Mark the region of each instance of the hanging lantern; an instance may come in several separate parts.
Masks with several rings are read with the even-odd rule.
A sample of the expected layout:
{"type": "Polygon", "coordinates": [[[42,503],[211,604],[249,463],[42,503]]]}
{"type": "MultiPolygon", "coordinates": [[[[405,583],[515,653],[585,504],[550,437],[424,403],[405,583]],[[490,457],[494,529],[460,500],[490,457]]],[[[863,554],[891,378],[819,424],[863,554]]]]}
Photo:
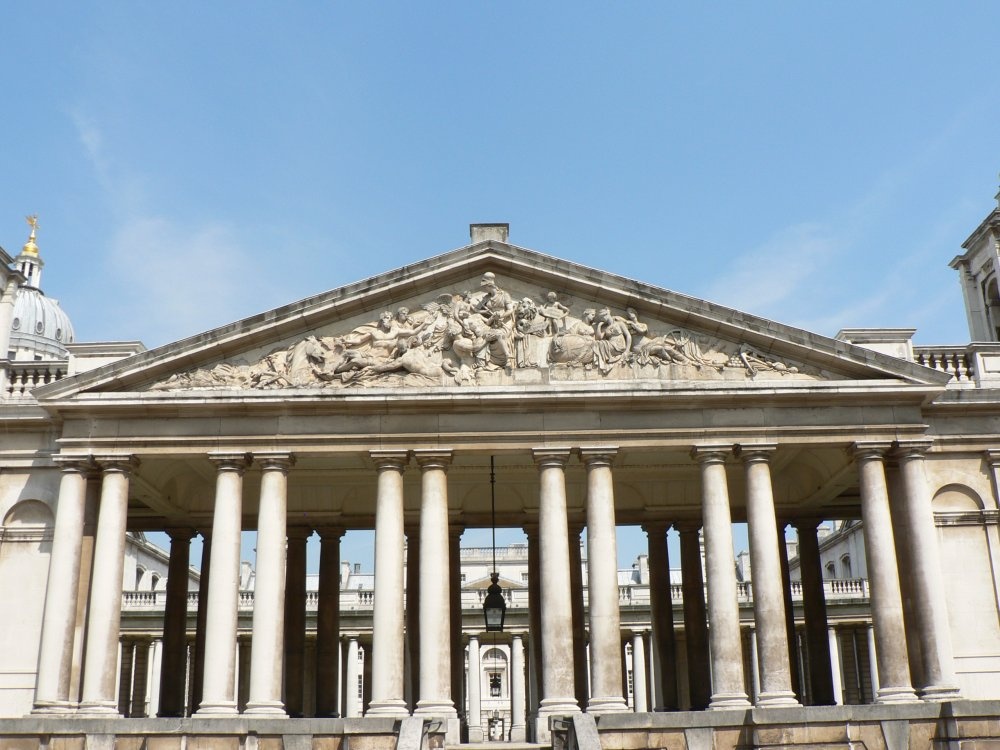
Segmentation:
{"type": "Polygon", "coordinates": [[[487,632],[502,632],[505,618],[506,604],[499,582],[499,574],[495,571],[491,577],[492,584],[488,588],[483,607],[485,622],[485,628],[487,632]]]}

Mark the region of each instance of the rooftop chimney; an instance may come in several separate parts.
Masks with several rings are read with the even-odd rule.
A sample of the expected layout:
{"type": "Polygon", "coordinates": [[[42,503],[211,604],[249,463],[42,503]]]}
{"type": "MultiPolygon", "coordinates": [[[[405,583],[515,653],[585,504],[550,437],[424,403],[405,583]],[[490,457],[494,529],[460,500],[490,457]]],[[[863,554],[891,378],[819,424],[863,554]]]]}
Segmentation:
{"type": "Polygon", "coordinates": [[[485,241],[494,240],[501,242],[507,242],[509,234],[509,223],[485,223],[483,224],[470,224],[470,236],[472,244],[485,241]]]}

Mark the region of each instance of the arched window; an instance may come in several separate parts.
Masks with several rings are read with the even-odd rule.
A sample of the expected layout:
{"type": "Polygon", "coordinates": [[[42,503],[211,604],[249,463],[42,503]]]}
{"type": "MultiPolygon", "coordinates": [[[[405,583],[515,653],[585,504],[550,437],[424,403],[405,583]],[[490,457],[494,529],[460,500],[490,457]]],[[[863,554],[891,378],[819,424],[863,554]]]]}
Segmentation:
{"type": "Polygon", "coordinates": [[[841,563],[842,577],[845,579],[849,579],[853,578],[852,568],[850,556],[849,554],[844,554],[841,558],[841,563]]]}
{"type": "Polygon", "coordinates": [[[156,591],[160,580],[160,576],[154,573],[151,577],[151,591],[156,591]]]}
{"type": "Polygon", "coordinates": [[[134,591],[140,590],[140,586],[145,570],[141,566],[137,566],[136,570],[134,591]]]}
{"type": "Polygon", "coordinates": [[[836,566],[834,562],[830,560],[825,566],[826,579],[836,579],[836,566]]]}

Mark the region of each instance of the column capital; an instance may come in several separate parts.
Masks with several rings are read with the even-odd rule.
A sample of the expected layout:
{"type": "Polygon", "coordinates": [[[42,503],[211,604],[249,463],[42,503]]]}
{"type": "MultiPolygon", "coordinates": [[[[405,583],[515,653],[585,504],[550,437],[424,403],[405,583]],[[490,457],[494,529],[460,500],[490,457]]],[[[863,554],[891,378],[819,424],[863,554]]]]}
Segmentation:
{"type": "Polygon", "coordinates": [[[987,449],[983,451],[983,459],[993,468],[1000,468],[1000,449],[987,449]]]}
{"type": "Polygon", "coordinates": [[[452,460],[453,455],[453,451],[446,449],[417,449],[412,452],[421,470],[427,470],[438,469],[446,471],[452,460]]]}
{"type": "Polygon", "coordinates": [[[538,448],[532,449],[532,454],[534,462],[541,468],[556,466],[563,467],[565,466],[571,454],[571,448],[555,447],[553,448],[538,448]]]}
{"type": "Polygon", "coordinates": [[[656,534],[665,534],[673,526],[672,522],[652,519],[641,524],[641,529],[647,533],[647,535],[656,534]]]}
{"type": "Polygon", "coordinates": [[[894,446],[893,454],[896,458],[904,460],[923,458],[925,453],[933,446],[933,440],[925,438],[923,439],[901,440],[895,441],[894,446]]]}
{"type": "Polygon", "coordinates": [[[313,534],[313,530],[310,526],[289,525],[286,529],[286,535],[289,540],[297,539],[298,540],[304,540],[309,538],[313,534]]]}
{"type": "Polygon", "coordinates": [[[777,449],[777,443],[771,442],[761,442],[759,443],[747,443],[735,445],[733,449],[734,455],[738,457],[746,464],[754,463],[769,462],[771,457],[777,449]]]}
{"type": "Polygon", "coordinates": [[[345,530],[343,527],[334,525],[325,525],[314,528],[316,532],[319,535],[321,542],[337,540],[341,539],[345,535],[345,530]]]}
{"type": "Polygon", "coordinates": [[[251,454],[246,452],[237,452],[233,451],[225,452],[208,452],[208,458],[216,467],[218,472],[236,472],[242,476],[253,460],[251,454]]]}
{"type": "Polygon", "coordinates": [[[402,450],[375,450],[369,451],[369,455],[379,471],[388,470],[394,470],[402,472],[409,461],[410,455],[409,451],[402,450]]]}
{"type": "Polygon", "coordinates": [[[888,452],[892,448],[892,443],[888,441],[856,441],[849,446],[849,451],[855,460],[883,460],[888,452]]]}
{"type": "Polygon", "coordinates": [[[698,533],[702,528],[702,523],[701,519],[683,519],[674,522],[672,525],[680,534],[688,534],[693,532],[698,533]]]}
{"type": "Polygon", "coordinates": [[[163,530],[170,538],[171,542],[178,541],[190,541],[196,533],[194,528],[183,526],[178,526],[174,527],[168,527],[163,530]]]}
{"type": "Polygon", "coordinates": [[[812,532],[816,530],[819,524],[823,522],[823,518],[812,517],[800,518],[796,517],[788,522],[798,531],[806,530],[812,532]]]}
{"type": "Polygon", "coordinates": [[[92,455],[88,454],[58,454],[52,458],[53,462],[58,466],[63,473],[68,473],[89,474],[95,470],[96,466],[92,455]]]}
{"type": "Polygon", "coordinates": [[[733,450],[733,444],[729,443],[715,443],[711,444],[703,444],[691,446],[690,456],[701,464],[719,464],[724,463],[733,450]]]}
{"type": "Polygon", "coordinates": [[[281,471],[286,473],[296,463],[296,458],[293,453],[286,451],[269,451],[265,452],[254,452],[253,457],[264,471],[281,471]]]}
{"type": "Polygon", "coordinates": [[[580,447],[579,452],[580,458],[588,468],[597,467],[608,466],[612,465],[619,449],[617,446],[600,446],[596,447],[580,447]]]}
{"type": "Polygon", "coordinates": [[[104,473],[112,472],[113,473],[130,474],[140,463],[138,458],[131,454],[102,454],[93,456],[97,464],[104,473]]]}

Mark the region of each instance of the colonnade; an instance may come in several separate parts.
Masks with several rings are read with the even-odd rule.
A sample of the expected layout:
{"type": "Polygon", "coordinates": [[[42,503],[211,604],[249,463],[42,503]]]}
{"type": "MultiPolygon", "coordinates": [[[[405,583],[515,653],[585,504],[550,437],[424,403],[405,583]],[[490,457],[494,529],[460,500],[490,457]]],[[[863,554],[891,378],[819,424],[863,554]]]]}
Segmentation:
{"type": "MultiPolygon", "coordinates": [[[[539,484],[538,524],[527,524],[530,573],[529,680],[519,688],[530,694],[540,727],[550,718],[583,710],[596,713],[628,710],[623,685],[613,470],[616,447],[533,449],[539,484]],[[566,465],[575,453],[586,468],[589,655],[582,639],[582,602],[567,512],[566,465]]],[[[449,521],[447,473],[454,453],[450,450],[370,451],[377,486],[375,516],[375,575],[369,716],[405,716],[408,712],[455,720],[461,689],[461,665],[453,663],[458,609],[457,534],[449,521]],[[420,473],[420,510],[416,568],[417,604],[404,601],[404,473],[414,458],[420,473]],[[419,675],[415,701],[407,702],[406,661],[408,633],[411,673],[419,675]]],[[[700,471],[701,520],[679,520],[686,642],[691,707],[717,709],[750,707],[743,665],[727,466],[735,456],[742,465],[754,587],[754,634],[760,681],[753,697],[758,706],[796,706],[800,695],[789,636],[787,565],[773,497],[771,463],[776,444],[698,444],[690,452],[700,471]],[[698,529],[704,532],[705,570],[701,570],[698,529]]],[[[288,525],[288,477],[296,461],[290,452],[210,453],[217,472],[209,554],[203,567],[199,635],[193,690],[201,717],[239,714],[236,686],[240,556],[244,472],[254,460],[261,469],[255,589],[247,714],[272,716],[301,715],[301,687],[283,677],[301,673],[304,651],[304,535],[288,525]]],[[[35,712],[119,713],[115,691],[129,479],[139,461],[132,455],[57,457],[62,473],[43,623],[35,712]],[[88,477],[101,483],[90,590],[80,581],[88,477]],[[70,688],[78,603],[86,596],[87,620],[82,685],[77,696],[70,688]]],[[[879,702],[957,697],[930,496],[924,472],[925,442],[854,443],[868,560],[879,702]],[[885,462],[896,461],[891,493],[885,462]]],[[[334,716],[340,704],[339,541],[343,529],[322,529],[320,601],[317,625],[317,714],[334,716]]],[[[187,572],[191,529],[168,529],[172,540],[159,693],[161,716],[183,711],[187,572]]],[[[676,661],[665,536],[669,523],[648,522],[656,708],[677,708],[676,661]]],[[[832,703],[830,662],[814,523],[799,519],[808,649],[816,664],[812,694],[832,703]]],[[[349,643],[347,659],[348,701],[356,682],[357,642],[349,643]]],[[[523,642],[513,657],[523,659],[523,642]]]]}

